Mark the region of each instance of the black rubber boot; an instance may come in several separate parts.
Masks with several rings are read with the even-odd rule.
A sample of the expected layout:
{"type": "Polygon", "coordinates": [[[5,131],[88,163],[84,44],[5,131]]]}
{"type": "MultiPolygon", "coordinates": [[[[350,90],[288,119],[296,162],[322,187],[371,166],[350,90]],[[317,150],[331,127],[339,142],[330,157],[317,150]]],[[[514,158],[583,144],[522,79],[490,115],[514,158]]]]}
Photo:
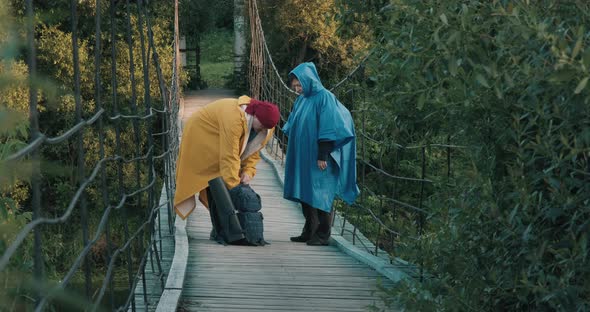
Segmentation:
{"type": "Polygon", "coordinates": [[[317,210],[304,203],[302,203],[302,212],[306,220],[302,232],[299,236],[290,237],[291,242],[306,242],[314,235],[319,223],[317,215],[314,210],[317,210]]]}
{"type": "Polygon", "coordinates": [[[322,210],[311,208],[314,209],[318,219],[318,225],[317,229],[315,233],[306,243],[311,246],[319,246],[328,245],[331,233],[331,228],[332,218],[331,213],[322,211],[322,210]]]}

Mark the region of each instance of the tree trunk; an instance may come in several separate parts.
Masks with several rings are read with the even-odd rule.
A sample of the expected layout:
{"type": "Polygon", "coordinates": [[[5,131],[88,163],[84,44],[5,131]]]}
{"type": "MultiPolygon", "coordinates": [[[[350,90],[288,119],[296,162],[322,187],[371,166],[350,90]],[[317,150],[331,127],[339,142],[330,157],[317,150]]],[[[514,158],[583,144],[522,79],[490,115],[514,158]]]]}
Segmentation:
{"type": "Polygon", "coordinates": [[[295,62],[292,67],[294,67],[304,62],[308,47],[308,42],[307,37],[303,42],[298,52],[295,62]]]}
{"type": "Polygon", "coordinates": [[[245,0],[234,0],[234,65],[234,80],[239,81],[245,77],[240,77],[242,73],[242,69],[244,61],[245,49],[246,45],[245,30],[245,0]]]}

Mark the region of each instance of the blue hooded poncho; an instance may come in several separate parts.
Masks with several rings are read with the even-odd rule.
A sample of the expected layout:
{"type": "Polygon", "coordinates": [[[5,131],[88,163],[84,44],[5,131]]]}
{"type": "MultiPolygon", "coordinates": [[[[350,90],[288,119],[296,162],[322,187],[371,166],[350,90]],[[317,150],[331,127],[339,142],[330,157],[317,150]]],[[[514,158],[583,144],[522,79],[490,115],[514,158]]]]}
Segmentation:
{"type": "Polygon", "coordinates": [[[360,192],[356,183],[356,152],[354,124],[350,112],[337,99],[334,94],[323,86],[313,63],[302,63],[291,71],[290,75],[294,75],[301,83],[303,92],[296,100],[287,122],[282,129],[288,137],[288,143],[285,168],[284,198],[298,202],[303,202],[313,207],[327,212],[331,211],[333,201],[336,195],[347,203],[352,204],[360,192]],[[334,141],[334,148],[327,160],[329,166],[324,170],[320,170],[317,165],[318,147],[318,141],[334,141]]]}

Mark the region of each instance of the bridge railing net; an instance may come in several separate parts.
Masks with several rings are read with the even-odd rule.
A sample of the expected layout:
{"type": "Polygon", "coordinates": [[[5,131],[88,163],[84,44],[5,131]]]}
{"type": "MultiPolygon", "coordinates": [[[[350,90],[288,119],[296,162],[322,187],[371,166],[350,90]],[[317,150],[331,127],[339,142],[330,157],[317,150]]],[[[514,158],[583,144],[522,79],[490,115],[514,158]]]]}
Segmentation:
{"type": "Polygon", "coordinates": [[[143,284],[144,300],[152,290],[146,288],[146,266],[150,265],[162,289],[165,281],[165,273],[162,267],[162,238],[172,234],[174,217],[171,200],[174,194],[175,162],[178,151],[178,126],[179,90],[176,64],[172,64],[172,77],[163,77],[160,60],[155,44],[149,5],[141,1],[111,1],[108,9],[100,6],[108,2],[97,1],[94,16],[94,105],[81,95],[80,22],[79,1],[70,2],[71,22],[71,50],[74,70],[72,91],[75,102],[75,124],[69,128],[50,130],[61,135],[51,136],[41,131],[38,93],[42,89],[37,82],[37,29],[35,23],[36,9],[32,0],[26,0],[27,47],[29,80],[30,144],[1,161],[7,166],[18,166],[24,162],[32,163],[32,175],[30,183],[30,209],[33,217],[8,243],[0,259],[0,275],[4,285],[2,307],[10,309],[24,308],[39,311],[77,306],[82,310],[136,310],[135,289],[138,282],[143,284]],[[75,173],[70,184],[60,186],[72,190],[72,198],[64,199],[65,207],[54,206],[48,211],[49,201],[44,195],[59,186],[51,185],[51,172],[43,162],[54,162],[75,173]],[[48,276],[48,263],[52,262],[49,241],[59,234],[71,257],[69,263],[59,263],[60,270],[51,271],[54,276],[48,276]],[[52,159],[47,150],[68,149],[75,155],[74,159],[52,159]],[[31,268],[15,261],[28,253],[32,255],[31,268]],[[125,76],[124,86],[131,88],[131,96],[121,96],[117,87],[122,83],[125,76]],[[124,54],[129,58],[126,64],[117,64],[117,54],[124,54]],[[90,192],[101,194],[93,197],[101,200],[89,202],[90,192]],[[98,155],[86,154],[90,145],[98,155]],[[154,76],[159,88],[150,87],[154,76]],[[94,106],[92,112],[85,109],[94,106]]]}
{"type": "MultiPolygon", "coordinates": [[[[376,53],[372,49],[349,74],[329,88],[352,113],[357,135],[357,182],[362,194],[351,207],[340,201],[335,202],[339,233],[354,244],[372,254],[388,260],[399,267],[410,275],[422,279],[424,275],[420,260],[416,263],[408,263],[398,257],[412,253],[415,259],[423,259],[420,251],[421,241],[426,237],[429,219],[444,217],[431,212],[428,206],[434,192],[446,192],[453,184],[452,168],[456,158],[460,158],[465,147],[451,144],[450,135],[444,143],[425,142],[414,146],[405,146],[395,143],[391,134],[377,132],[370,128],[371,118],[383,113],[375,104],[367,101],[365,63],[375,57],[376,53]],[[403,168],[412,167],[413,176],[407,175],[403,168]],[[384,155],[393,155],[395,159],[383,159],[384,155]]],[[[277,70],[267,45],[258,9],[257,1],[252,0],[249,6],[251,44],[249,73],[250,89],[252,96],[275,102],[280,106],[281,117],[274,139],[267,147],[267,151],[280,162],[284,162],[288,138],[280,129],[287,119],[297,96],[284,79],[290,69],[277,70]]]]}

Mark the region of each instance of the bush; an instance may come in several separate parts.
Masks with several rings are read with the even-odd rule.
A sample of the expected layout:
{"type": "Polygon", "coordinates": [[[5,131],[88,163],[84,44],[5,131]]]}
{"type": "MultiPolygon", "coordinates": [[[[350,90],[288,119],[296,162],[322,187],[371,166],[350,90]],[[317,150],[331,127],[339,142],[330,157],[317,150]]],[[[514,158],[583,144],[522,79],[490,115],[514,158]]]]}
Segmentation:
{"type": "MultiPolygon", "coordinates": [[[[584,26],[590,24],[589,5],[584,2],[442,1],[394,1],[373,11],[369,4],[355,11],[360,14],[375,14],[382,18],[369,19],[376,30],[376,55],[370,59],[366,69],[371,88],[366,96],[367,108],[376,112],[365,127],[383,141],[402,144],[444,143],[449,137],[452,143],[468,147],[453,171],[455,187],[431,190],[428,208],[431,214],[425,234],[400,257],[423,264],[430,277],[423,284],[411,282],[392,291],[406,309],[421,311],[585,311],[590,309],[590,279],[588,227],[590,216],[590,92],[590,33],[584,26]]],[[[380,155],[385,159],[394,159],[394,153],[380,155]]],[[[414,191],[408,186],[400,194],[414,191]]]]}

